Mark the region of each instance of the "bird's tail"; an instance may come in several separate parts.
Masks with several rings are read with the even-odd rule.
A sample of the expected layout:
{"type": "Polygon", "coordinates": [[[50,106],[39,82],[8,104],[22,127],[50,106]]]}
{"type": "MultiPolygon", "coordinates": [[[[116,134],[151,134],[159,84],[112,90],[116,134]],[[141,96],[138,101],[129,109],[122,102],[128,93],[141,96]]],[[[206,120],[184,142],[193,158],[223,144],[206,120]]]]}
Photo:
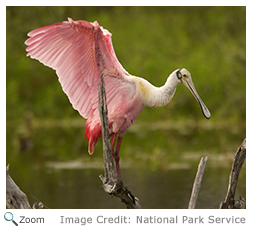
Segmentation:
{"type": "MultiPolygon", "coordinates": [[[[90,155],[93,154],[94,150],[94,148],[98,140],[98,139],[102,137],[102,131],[100,119],[99,120],[95,119],[88,119],[85,125],[86,126],[85,135],[85,139],[87,139],[89,143],[88,150],[88,151],[90,155]]],[[[113,122],[109,122],[109,133],[110,137],[114,135],[112,128],[113,122]]]]}
{"type": "Polygon", "coordinates": [[[101,136],[102,135],[101,126],[99,123],[95,125],[91,125],[93,124],[89,122],[86,122],[85,139],[87,139],[89,143],[88,147],[88,151],[90,155],[93,154],[94,150],[94,148],[98,140],[101,136]]]}

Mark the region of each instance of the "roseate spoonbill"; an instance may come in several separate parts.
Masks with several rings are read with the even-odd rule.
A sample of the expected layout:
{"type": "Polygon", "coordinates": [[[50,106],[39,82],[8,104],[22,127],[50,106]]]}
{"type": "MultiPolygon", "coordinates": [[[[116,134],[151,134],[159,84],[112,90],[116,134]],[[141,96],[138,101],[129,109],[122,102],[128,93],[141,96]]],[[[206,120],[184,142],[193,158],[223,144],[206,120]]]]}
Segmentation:
{"type": "Polygon", "coordinates": [[[70,17],[67,21],[46,26],[34,30],[28,33],[29,38],[25,41],[27,54],[31,58],[36,59],[55,70],[59,78],[63,90],[67,95],[74,108],[87,120],[86,124],[85,137],[89,142],[88,153],[93,154],[95,145],[101,136],[101,124],[98,109],[98,80],[103,73],[105,82],[107,100],[109,124],[109,131],[111,139],[112,154],[116,164],[117,171],[120,177],[119,156],[119,151],[122,139],[127,130],[134,122],[145,106],[154,107],[164,106],[169,103],[175,92],[177,86],[183,83],[191,92],[198,102],[205,117],[209,119],[211,115],[209,111],[197,93],[192,81],[190,72],[184,68],[177,69],[170,74],[165,84],[161,87],[155,87],[145,79],[131,75],[125,70],[119,62],[115,54],[112,44],[110,32],[99,25],[97,21],[91,23],[84,21],[73,21],[70,17]],[[117,142],[114,150],[114,147],[117,136],[117,142]]]}

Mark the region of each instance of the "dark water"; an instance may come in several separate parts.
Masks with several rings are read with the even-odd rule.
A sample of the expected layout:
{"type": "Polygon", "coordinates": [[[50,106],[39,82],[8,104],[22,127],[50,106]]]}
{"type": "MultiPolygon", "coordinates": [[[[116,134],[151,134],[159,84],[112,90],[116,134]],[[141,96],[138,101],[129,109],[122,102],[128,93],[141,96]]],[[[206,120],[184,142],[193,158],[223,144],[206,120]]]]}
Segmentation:
{"type": "MultiPolygon", "coordinates": [[[[152,127],[139,122],[125,135],[121,149],[121,172],[124,183],[140,201],[143,208],[187,208],[198,164],[202,156],[209,156],[205,171],[202,184],[197,203],[196,208],[218,208],[219,203],[225,198],[233,158],[236,151],[243,139],[240,129],[219,127],[217,125],[200,127],[200,125],[182,127],[181,123],[168,128],[168,122],[164,125],[160,122],[152,127]]],[[[27,195],[31,203],[40,201],[44,203],[45,207],[53,209],[60,208],[70,208],[74,209],[89,208],[125,208],[118,198],[112,198],[101,189],[101,181],[98,175],[103,174],[102,143],[97,144],[94,155],[90,156],[87,152],[87,144],[83,137],[84,129],[76,126],[69,127],[59,124],[58,128],[49,123],[41,125],[36,124],[25,134],[26,130],[21,131],[22,127],[18,128],[9,127],[7,133],[7,163],[10,163],[10,173],[14,180],[27,195]]],[[[237,196],[246,197],[246,166],[245,163],[240,174],[237,190],[237,196]]]]}

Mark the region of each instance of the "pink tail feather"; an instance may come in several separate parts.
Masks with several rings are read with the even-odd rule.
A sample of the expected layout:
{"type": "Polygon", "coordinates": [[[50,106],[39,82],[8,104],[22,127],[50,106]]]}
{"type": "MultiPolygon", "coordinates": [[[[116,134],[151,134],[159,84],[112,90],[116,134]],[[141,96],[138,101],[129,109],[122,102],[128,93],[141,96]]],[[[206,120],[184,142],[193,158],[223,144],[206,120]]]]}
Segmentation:
{"type": "Polygon", "coordinates": [[[102,125],[98,124],[92,128],[91,127],[91,126],[86,123],[85,138],[86,139],[87,139],[89,143],[88,147],[88,151],[90,155],[94,153],[94,148],[98,140],[101,136],[102,134],[101,135],[102,129],[101,131],[101,126],[102,125]]]}
{"type": "MultiPolygon", "coordinates": [[[[87,121],[85,125],[86,126],[85,135],[85,139],[87,139],[89,143],[88,150],[88,151],[91,156],[94,152],[94,148],[98,140],[98,139],[102,137],[102,130],[100,122],[94,123],[96,122],[89,122],[87,121]]],[[[109,129],[111,130],[112,123],[109,123],[109,129]]],[[[110,130],[110,138],[113,134],[110,130]]]]}

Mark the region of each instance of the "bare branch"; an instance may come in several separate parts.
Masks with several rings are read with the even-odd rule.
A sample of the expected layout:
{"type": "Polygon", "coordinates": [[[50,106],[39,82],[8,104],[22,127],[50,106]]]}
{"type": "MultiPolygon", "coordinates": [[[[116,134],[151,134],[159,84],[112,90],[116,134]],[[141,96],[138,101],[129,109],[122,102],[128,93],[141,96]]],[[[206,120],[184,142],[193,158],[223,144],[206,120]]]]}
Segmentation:
{"type": "MultiPolygon", "coordinates": [[[[31,207],[28,201],[26,194],[20,190],[20,189],[9,175],[9,165],[7,165],[6,170],[6,205],[8,209],[31,209],[31,207]]],[[[35,203],[33,206],[33,208],[43,208],[43,204],[41,202],[39,203],[35,203]]]]}
{"type": "Polygon", "coordinates": [[[130,191],[123,184],[123,182],[117,173],[114,162],[112,156],[112,151],[110,143],[109,131],[108,120],[108,114],[106,98],[105,86],[104,79],[103,75],[101,75],[101,81],[98,86],[99,100],[98,108],[99,110],[101,121],[102,130],[103,150],[104,165],[105,177],[101,175],[99,176],[103,183],[102,187],[104,191],[114,196],[118,197],[121,201],[125,203],[127,208],[141,208],[140,202],[139,202],[138,198],[134,197],[130,191]]]}
{"type": "Polygon", "coordinates": [[[229,183],[227,192],[225,200],[222,202],[221,203],[219,208],[224,209],[243,208],[245,208],[246,204],[245,205],[245,200],[242,198],[235,202],[235,194],[238,180],[239,174],[246,157],[246,140],[245,138],[241,145],[238,149],[235,155],[232,167],[229,178],[229,183]]]}
{"type": "Polygon", "coordinates": [[[205,168],[208,158],[206,157],[202,157],[199,164],[198,169],[193,186],[193,187],[189,203],[188,208],[189,209],[194,209],[195,207],[198,195],[198,194],[200,190],[202,179],[204,172],[205,168]]]}

